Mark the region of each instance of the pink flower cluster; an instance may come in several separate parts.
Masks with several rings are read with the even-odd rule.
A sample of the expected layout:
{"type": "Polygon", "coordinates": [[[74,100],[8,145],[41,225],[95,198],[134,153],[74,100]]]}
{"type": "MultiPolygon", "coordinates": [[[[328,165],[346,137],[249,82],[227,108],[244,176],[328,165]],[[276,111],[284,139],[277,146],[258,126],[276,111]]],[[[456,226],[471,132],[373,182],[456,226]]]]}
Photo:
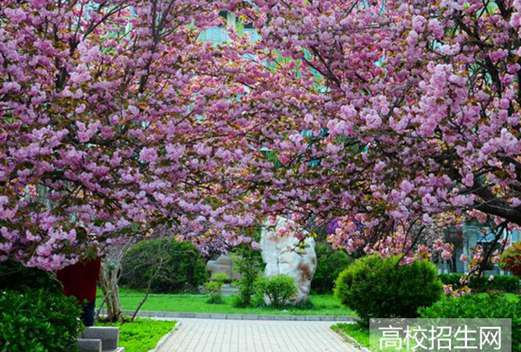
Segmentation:
{"type": "MultiPolygon", "coordinates": [[[[521,120],[520,59],[521,6],[519,1],[502,2],[501,6],[493,6],[478,0],[462,1],[372,1],[362,6],[356,1],[331,0],[312,2],[251,1],[255,6],[238,6],[234,9],[256,26],[263,37],[256,44],[259,49],[274,54],[269,58],[277,64],[277,78],[288,69],[284,87],[279,92],[277,84],[266,87],[264,93],[252,92],[255,97],[270,96],[269,105],[265,100],[251,101],[258,110],[276,114],[284,124],[267,125],[262,133],[269,136],[269,150],[280,156],[284,167],[276,172],[275,190],[270,189],[267,194],[274,202],[284,199],[287,206],[326,221],[334,217],[342,218],[340,228],[329,237],[333,243],[350,251],[364,250],[366,244],[384,248],[384,253],[393,252],[393,240],[402,229],[433,226],[439,216],[450,213],[454,224],[458,224],[471,214],[479,213],[494,219],[521,225],[520,191],[521,177],[521,120]],[[288,137],[300,132],[305,139],[296,145],[288,137]],[[293,80],[291,74],[297,70],[300,80],[293,80]],[[307,191],[304,198],[297,194],[301,189],[307,191]],[[276,53],[290,60],[278,60],[276,53]]],[[[444,259],[451,257],[451,249],[425,237],[422,242],[444,259]]],[[[443,242],[442,229],[435,235],[443,242]]]]}
{"type": "Polygon", "coordinates": [[[249,240],[242,231],[272,215],[294,214],[300,224],[325,222],[338,217],[340,226],[330,237],[331,242],[352,252],[409,253],[412,246],[417,256],[437,253],[446,260],[451,254],[438,227],[456,223],[470,215],[521,225],[521,151],[520,116],[521,2],[514,0],[493,7],[482,1],[372,1],[362,5],[356,0],[297,1],[117,0],[110,6],[87,0],[80,0],[67,7],[54,0],[2,1],[0,15],[0,258],[12,258],[53,271],[90,249],[101,250],[114,239],[156,233],[160,229],[196,243],[203,251],[223,250],[249,240]],[[197,39],[203,29],[220,23],[222,9],[234,12],[240,20],[253,26],[260,36],[255,42],[230,29],[226,45],[210,45],[197,39]]]}

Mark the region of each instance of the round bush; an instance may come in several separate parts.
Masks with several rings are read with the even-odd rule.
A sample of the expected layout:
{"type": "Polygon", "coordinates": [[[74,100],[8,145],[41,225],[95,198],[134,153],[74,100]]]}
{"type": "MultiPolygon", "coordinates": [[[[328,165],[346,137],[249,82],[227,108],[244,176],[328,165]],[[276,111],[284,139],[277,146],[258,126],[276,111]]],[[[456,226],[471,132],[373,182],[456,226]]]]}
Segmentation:
{"type": "Polygon", "coordinates": [[[382,258],[378,256],[368,256],[357,260],[340,274],[336,283],[335,293],[343,303],[358,313],[362,324],[368,324],[370,318],[392,318],[396,317],[411,318],[417,316],[417,308],[429,306],[438,300],[442,293],[442,284],[438,277],[435,265],[427,261],[416,261],[411,264],[403,265],[399,264],[399,257],[382,258]]]}
{"type": "Polygon", "coordinates": [[[82,324],[80,318],[81,310],[74,297],[67,297],[60,293],[40,289],[23,292],[8,290],[0,291],[0,351],[18,352],[77,351],[76,340],[82,330],[82,324]]]}
{"type": "Polygon", "coordinates": [[[148,240],[140,242],[131,248],[125,255],[122,262],[122,266],[121,285],[136,289],[146,289],[151,279],[151,291],[156,293],[175,292],[183,292],[196,291],[198,287],[206,281],[208,275],[205,262],[201,255],[191,243],[183,242],[178,242],[167,239],[160,240],[148,240]]]}
{"type": "Polygon", "coordinates": [[[268,299],[269,305],[279,308],[288,304],[291,298],[295,296],[297,292],[297,288],[294,279],[287,275],[274,275],[276,276],[266,277],[262,276],[257,279],[255,283],[256,293],[258,301],[263,301],[264,296],[268,299]]]}
{"type": "Polygon", "coordinates": [[[317,268],[311,284],[311,287],[314,292],[321,293],[327,293],[332,292],[337,278],[341,271],[343,271],[353,260],[342,250],[333,250],[329,244],[325,243],[318,243],[315,249],[317,256],[317,268]]]}
{"type": "Polygon", "coordinates": [[[510,318],[512,322],[512,351],[517,352],[521,352],[521,298],[510,296],[503,294],[480,293],[458,297],[449,297],[441,300],[430,307],[420,308],[419,313],[422,318],[489,318],[506,319],[510,318]]]}

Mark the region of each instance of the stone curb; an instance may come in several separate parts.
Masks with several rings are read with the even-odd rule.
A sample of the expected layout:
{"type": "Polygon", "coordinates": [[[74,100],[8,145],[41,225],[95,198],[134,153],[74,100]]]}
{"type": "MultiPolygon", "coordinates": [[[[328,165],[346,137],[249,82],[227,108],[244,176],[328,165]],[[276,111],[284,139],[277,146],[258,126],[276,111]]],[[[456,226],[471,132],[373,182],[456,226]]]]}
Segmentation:
{"type": "MultiPolygon", "coordinates": [[[[320,321],[343,322],[355,322],[354,318],[346,316],[314,316],[310,315],[306,316],[298,315],[265,315],[243,314],[230,314],[208,313],[193,313],[171,312],[140,311],[137,316],[152,318],[183,318],[206,319],[237,320],[253,320],[276,321],[320,321]]],[[[124,311],[125,314],[131,314],[134,312],[128,311],[124,311]]]]}
{"type": "Polygon", "coordinates": [[[166,344],[168,340],[178,329],[181,324],[181,322],[177,321],[173,329],[161,338],[154,348],[148,351],[149,352],[157,352],[166,344]]]}

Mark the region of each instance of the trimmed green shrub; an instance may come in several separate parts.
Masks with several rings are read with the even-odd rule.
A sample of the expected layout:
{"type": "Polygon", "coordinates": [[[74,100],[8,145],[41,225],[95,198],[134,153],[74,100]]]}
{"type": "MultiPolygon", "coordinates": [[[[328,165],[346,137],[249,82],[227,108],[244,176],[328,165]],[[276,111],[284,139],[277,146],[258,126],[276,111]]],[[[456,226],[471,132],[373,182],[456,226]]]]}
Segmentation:
{"type": "Polygon", "coordinates": [[[145,289],[152,278],[151,287],[151,291],[156,293],[179,292],[190,292],[197,291],[198,287],[203,284],[207,279],[208,275],[205,261],[197,250],[191,243],[185,242],[179,242],[168,239],[163,239],[159,240],[148,240],[140,242],[131,248],[125,255],[122,261],[122,273],[120,283],[123,286],[136,289],[145,289]]]}
{"type": "Polygon", "coordinates": [[[370,318],[392,318],[397,317],[412,318],[417,316],[417,308],[429,306],[438,300],[442,293],[442,284],[438,277],[435,265],[427,261],[416,261],[410,264],[404,265],[399,264],[399,257],[382,258],[374,255],[358,259],[340,274],[336,283],[335,293],[341,302],[358,313],[362,324],[368,324],[370,318]]]}
{"type": "Polygon", "coordinates": [[[0,292],[0,352],[20,352],[77,351],[76,340],[82,330],[82,324],[80,319],[81,309],[74,297],[66,297],[60,293],[41,289],[23,292],[19,291],[5,290],[0,292]]]}
{"type": "Polygon", "coordinates": [[[224,273],[220,272],[221,273],[216,273],[212,275],[211,280],[204,285],[209,295],[207,302],[211,304],[220,304],[224,302],[221,293],[222,287],[229,279],[228,275],[224,273]]]}
{"type": "Polygon", "coordinates": [[[337,278],[341,271],[345,269],[353,260],[342,250],[333,250],[329,244],[321,242],[319,242],[315,248],[317,256],[317,267],[311,285],[312,291],[319,293],[327,293],[332,292],[337,278]]]}
{"type": "MultiPolygon", "coordinates": [[[[484,291],[495,290],[512,293],[518,293],[521,289],[521,280],[514,276],[485,276],[478,278],[476,277],[471,279],[468,285],[471,289],[478,291],[484,291]]],[[[456,288],[461,286],[460,281],[463,274],[457,273],[450,273],[448,274],[440,274],[439,276],[443,284],[449,285],[449,284],[456,288]]]]}
{"type": "Polygon", "coordinates": [[[276,275],[269,277],[261,276],[256,280],[255,285],[256,294],[258,303],[262,302],[265,296],[268,300],[270,305],[277,308],[283,307],[287,305],[292,297],[294,297],[297,293],[297,288],[294,279],[287,275],[276,275]]]}
{"type": "Polygon", "coordinates": [[[420,308],[419,313],[422,318],[508,318],[512,319],[512,351],[517,352],[521,352],[521,300],[518,296],[517,299],[504,294],[498,294],[480,293],[478,294],[465,295],[460,297],[449,297],[441,300],[430,307],[420,308]]]}

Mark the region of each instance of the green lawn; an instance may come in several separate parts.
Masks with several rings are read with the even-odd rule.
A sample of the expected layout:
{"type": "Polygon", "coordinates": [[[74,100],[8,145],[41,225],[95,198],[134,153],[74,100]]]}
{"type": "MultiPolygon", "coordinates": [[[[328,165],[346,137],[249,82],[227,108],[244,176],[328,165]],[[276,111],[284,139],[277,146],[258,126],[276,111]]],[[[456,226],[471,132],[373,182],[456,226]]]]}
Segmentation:
{"type": "Polygon", "coordinates": [[[136,321],[132,322],[112,324],[113,323],[98,323],[98,325],[107,326],[115,326],[119,327],[120,335],[120,346],[125,348],[125,352],[146,352],[155,347],[161,338],[163,336],[171,331],[175,326],[176,322],[170,321],[160,321],[149,319],[137,319],[136,321]]]}
{"type": "Polygon", "coordinates": [[[351,337],[353,339],[359,344],[364,347],[369,347],[370,342],[369,337],[369,329],[360,325],[356,323],[352,324],[346,324],[342,323],[340,324],[336,324],[331,327],[333,330],[347,338],[351,337]]]}
{"type": "MultiPolygon", "coordinates": [[[[377,336],[372,335],[370,336],[369,329],[360,325],[356,323],[350,324],[346,324],[342,323],[331,326],[331,328],[338,333],[344,337],[350,343],[357,344],[368,349],[372,346],[374,347],[379,345],[379,341],[377,336]]],[[[404,347],[399,350],[396,348],[391,348],[379,349],[377,346],[374,350],[381,352],[395,352],[399,351],[402,352],[412,351],[412,349],[408,349],[404,347]]]]}
{"type": "MultiPolygon", "coordinates": [[[[311,295],[311,306],[304,308],[290,308],[281,310],[267,307],[253,307],[241,308],[233,306],[234,296],[225,296],[223,304],[211,304],[205,303],[209,296],[200,294],[151,294],[142,308],[143,311],[187,312],[192,313],[244,314],[271,315],[325,315],[348,316],[355,316],[355,313],[341,304],[334,295],[311,295]]],[[[120,294],[121,303],[124,310],[133,310],[137,307],[144,293],[135,290],[125,289],[121,289],[120,294]]],[[[98,292],[97,305],[101,304],[102,300],[100,289],[98,292]]]]}

